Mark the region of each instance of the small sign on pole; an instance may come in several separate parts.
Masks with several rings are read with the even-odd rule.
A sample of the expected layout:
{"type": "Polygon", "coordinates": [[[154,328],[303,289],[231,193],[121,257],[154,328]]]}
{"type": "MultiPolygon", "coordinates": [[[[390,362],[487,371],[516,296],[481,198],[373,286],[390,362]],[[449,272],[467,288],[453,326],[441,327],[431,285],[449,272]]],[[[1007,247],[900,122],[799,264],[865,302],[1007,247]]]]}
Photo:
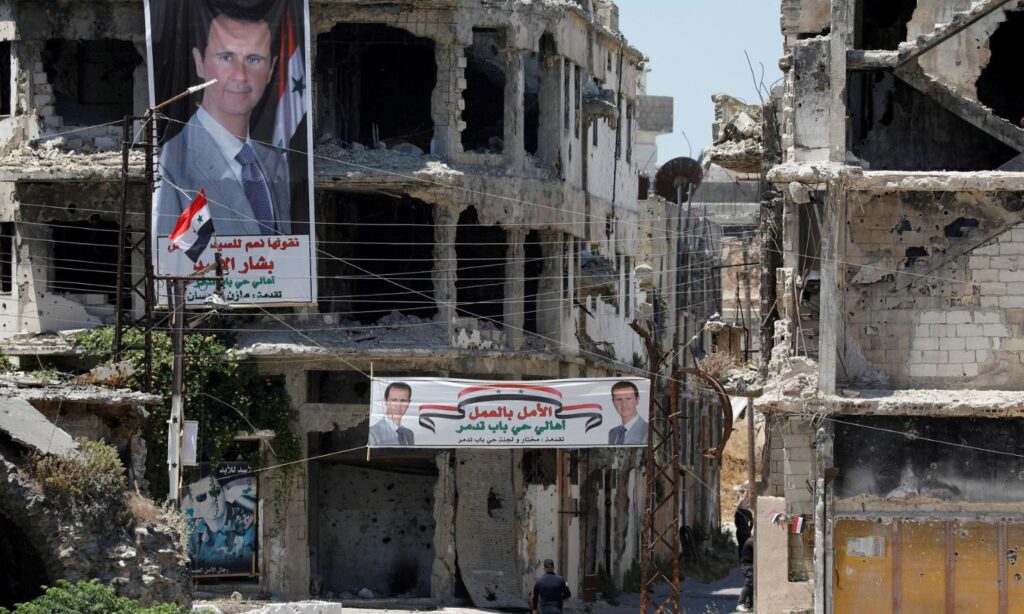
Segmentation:
{"type": "Polygon", "coordinates": [[[181,466],[197,466],[198,421],[185,420],[183,423],[183,434],[181,466]]]}

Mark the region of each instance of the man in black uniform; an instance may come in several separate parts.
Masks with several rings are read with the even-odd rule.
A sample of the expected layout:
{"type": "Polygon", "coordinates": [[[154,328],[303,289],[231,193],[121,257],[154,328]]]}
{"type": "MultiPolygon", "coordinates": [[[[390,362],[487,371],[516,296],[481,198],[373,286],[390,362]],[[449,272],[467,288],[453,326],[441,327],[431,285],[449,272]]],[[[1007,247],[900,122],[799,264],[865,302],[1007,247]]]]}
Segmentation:
{"type": "Polygon", "coordinates": [[[554,573],[554,562],[550,559],[546,559],[543,563],[545,572],[535,583],[531,597],[531,608],[532,614],[561,614],[563,609],[563,600],[571,597],[571,593],[564,578],[554,573]]]}
{"type": "Polygon", "coordinates": [[[740,612],[749,612],[753,611],[753,594],[755,538],[752,536],[746,539],[742,547],[741,554],[741,566],[744,576],[744,585],[741,591],[736,610],[740,612]]]}

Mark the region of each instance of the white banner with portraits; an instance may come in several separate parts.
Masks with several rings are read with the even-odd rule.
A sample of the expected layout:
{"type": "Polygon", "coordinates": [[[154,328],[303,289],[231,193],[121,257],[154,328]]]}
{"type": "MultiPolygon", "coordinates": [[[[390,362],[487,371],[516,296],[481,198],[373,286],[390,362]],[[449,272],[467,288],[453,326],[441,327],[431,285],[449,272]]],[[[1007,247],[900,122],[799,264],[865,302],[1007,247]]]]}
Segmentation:
{"type": "MultiPolygon", "coordinates": [[[[212,82],[203,89],[159,109],[157,123],[159,153],[152,216],[154,268],[157,275],[190,275],[213,264],[216,252],[221,254],[226,276],[224,296],[234,306],[316,303],[316,254],[312,191],[313,182],[309,18],[307,0],[145,0],[151,106],[157,106],[196,85],[212,82]],[[171,240],[184,234],[185,240],[171,240]]],[[[186,298],[189,305],[201,304],[215,289],[213,282],[190,282],[186,298]]],[[[164,284],[158,284],[158,297],[163,304],[167,292],[164,284]]]]}
{"type": "Polygon", "coordinates": [[[511,448],[518,447],[557,448],[608,447],[642,447],[647,445],[650,396],[650,381],[643,378],[603,378],[512,382],[408,377],[372,379],[368,442],[370,448],[411,447],[438,448],[477,447],[511,448]]]}

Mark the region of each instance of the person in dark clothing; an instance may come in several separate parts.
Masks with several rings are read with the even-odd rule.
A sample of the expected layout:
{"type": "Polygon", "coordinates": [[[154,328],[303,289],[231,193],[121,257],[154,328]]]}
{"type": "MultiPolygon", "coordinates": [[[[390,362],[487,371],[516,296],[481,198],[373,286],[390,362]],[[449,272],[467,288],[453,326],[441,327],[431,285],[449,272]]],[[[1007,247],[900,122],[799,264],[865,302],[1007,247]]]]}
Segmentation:
{"type": "Polygon", "coordinates": [[[744,497],[738,503],[734,516],[735,531],[737,546],[737,557],[742,559],[742,553],[743,547],[746,541],[752,534],[753,516],[749,506],[748,498],[744,497]]]}
{"type": "Polygon", "coordinates": [[[545,573],[536,581],[531,594],[531,614],[561,614],[563,609],[563,600],[570,598],[571,594],[565,579],[554,572],[554,562],[550,559],[546,559],[543,563],[545,573]]]}
{"type": "Polygon", "coordinates": [[[740,560],[744,578],[744,585],[740,594],[737,606],[737,611],[744,612],[749,612],[753,610],[754,555],[755,539],[752,535],[745,540],[742,548],[740,560]]]}

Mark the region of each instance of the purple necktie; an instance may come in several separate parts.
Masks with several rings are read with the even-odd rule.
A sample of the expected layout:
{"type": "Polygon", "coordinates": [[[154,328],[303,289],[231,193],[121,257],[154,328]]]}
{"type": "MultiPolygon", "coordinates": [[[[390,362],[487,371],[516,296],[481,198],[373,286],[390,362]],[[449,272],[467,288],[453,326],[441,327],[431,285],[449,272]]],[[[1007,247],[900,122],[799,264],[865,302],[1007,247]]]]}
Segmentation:
{"type": "Polygon", "coordinates": [[[277,233],[272,208],[269,199],[269,190],[257,163],[255,153],[249,144],[245,142],[235,159],[243,166],[241,174],[244,192],[250,204],[260,228],[261,233],[265,235],[277,233]]]}

